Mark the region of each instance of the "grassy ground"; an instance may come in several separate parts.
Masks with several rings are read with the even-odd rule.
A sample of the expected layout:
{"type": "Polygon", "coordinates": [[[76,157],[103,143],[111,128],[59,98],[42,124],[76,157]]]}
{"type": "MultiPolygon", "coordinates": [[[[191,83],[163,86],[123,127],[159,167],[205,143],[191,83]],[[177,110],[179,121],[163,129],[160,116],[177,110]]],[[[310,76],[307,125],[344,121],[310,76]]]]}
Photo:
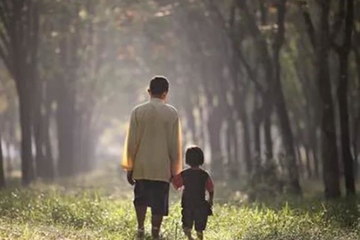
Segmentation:
{"type": "MultiPolygon", "coordinates": [[[[1,192],[0,203],[0,239],[63,239],[134,239],[134,231],[136,227],[136,221],[131,201],[132,195],[131,190],[122,179],[116,177],[115,169],[108,169],[103,173],[83,177],[70,181],[62,181],[55,185],[48,185],[37,183],[27,189],[12,188],[1,192]]],[[[214,207],[214,216],[210,217],[208,227],[205,233],[205,239],[227,240],[234,239],[262,240],[281,239],[285,240],[316,239],[333,240],[350,239],[360,239],[360,223],[357,212],[359,205],[359,201],[355,199],[330,202],[308,198],[302,200],[296,199],[273,199],[263,203],[248,203],[243,200],[244,194],[229,191],[226,186],[218,186],[217,202],[214,207]]],[[[164,237],[171,240],[184,239],[181,229],[180,217],[179,192],[172,192],[170,216],[165,218],[163,228],[164,237]]],[[[149,233],[150,224],[148,220],[146,229],[149,233]]]]}

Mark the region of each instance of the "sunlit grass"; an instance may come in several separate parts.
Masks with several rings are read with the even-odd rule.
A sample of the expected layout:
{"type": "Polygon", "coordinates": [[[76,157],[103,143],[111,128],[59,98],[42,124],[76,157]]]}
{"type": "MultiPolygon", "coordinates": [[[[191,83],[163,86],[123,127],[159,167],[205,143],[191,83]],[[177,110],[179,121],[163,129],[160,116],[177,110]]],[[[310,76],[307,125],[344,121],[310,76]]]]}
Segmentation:
{"type": "MultiPolygon", "coordinates": [[[[9,189],[1,192],[0,205],[0,239],[123,239],[127,240],[133,239],[136,227],[136,221],[133,209],[131,189],[121,178],[117,177],[113,170],[112,174],[102,174],[96,173],[89,176],[83,176],[71,181],[63,180],[59,184],[49,185],[38,183],[27,189],[9,189]]],[[[224,196],[217,196],[217,202],[214,207],[214,216],[209,218],[208,228],[205,232],[205,239],[228,240],[237,239],[260,240],[283,239],[283,240],[318,239],[326,240],[331,239],[347,239],[351,240],[360,239],[360,227],[358,214],[359,200],[345,200],[330,202],[325,202],[320,199],[315,200],[309,198],[301,200],[294,198],[269,200],[265,203],[246,203],[243,193],[234,194],[232,199],[228,194],[229,189],[218,190],[218,194],[222,192],[224,196]],[[229,198],[227,204],[225,198],[229,198]]],[[[172,191],[172,202],[169,216],[165,218],[163,228],[164,237],[171,240],[184,239],[181,229],[179,194],[172,191]]],[[[148,217],[146,227],[147,235],[150,231],[150,223],[148,217]]],[[[227,186],[218,185],[219,189],[227,186]]]]}

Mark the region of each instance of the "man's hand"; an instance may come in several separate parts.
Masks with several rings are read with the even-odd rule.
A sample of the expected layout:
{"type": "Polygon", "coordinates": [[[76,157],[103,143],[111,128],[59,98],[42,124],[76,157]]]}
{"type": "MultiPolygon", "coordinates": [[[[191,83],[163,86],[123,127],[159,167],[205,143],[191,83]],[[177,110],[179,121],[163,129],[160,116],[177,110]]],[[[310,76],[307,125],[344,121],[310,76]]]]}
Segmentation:
{"type": "Polygon", "coordinates": [[[133,178],[133,171],[127,171],[127,180],[129,184],[133,186],[135,183],[134,179],[133,178]]]}

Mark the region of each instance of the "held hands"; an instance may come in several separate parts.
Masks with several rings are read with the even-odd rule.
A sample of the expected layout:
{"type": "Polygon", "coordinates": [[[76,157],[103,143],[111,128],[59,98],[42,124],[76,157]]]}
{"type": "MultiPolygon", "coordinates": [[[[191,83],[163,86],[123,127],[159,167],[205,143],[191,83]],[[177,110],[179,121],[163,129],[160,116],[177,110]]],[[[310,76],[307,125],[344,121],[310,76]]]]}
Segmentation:
{"type": "Polygon", "coordinates": [[[127,179],[128,183],[132,186],[136,183],[135,182],[133,178],[133,171],[127,171],[127,179]]]}

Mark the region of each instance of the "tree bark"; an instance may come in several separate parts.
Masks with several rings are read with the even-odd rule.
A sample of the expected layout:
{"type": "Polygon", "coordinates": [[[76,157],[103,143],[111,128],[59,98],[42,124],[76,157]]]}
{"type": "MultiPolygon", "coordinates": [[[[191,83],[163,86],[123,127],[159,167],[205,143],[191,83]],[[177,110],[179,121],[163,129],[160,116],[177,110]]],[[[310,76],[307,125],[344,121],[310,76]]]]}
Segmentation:
{"type": "Polygon", "coordinates": [[[266,159],[269,160],[273,159],[273,147],[271,129],[271,118],[268,114],[264,119],[264,127],[263,125],[264,131],[264,136],[266,152],[265,153],[266,159]]]}
{"type": "Polygon", "coordinates": [[[239,106],[238,110],[240,119],[242,124],[242,142],[244,150],[244,159],[246,171],[248,174],[252,172],[251,150],[251,145],[250,130],[251,126],[250,126],[248,117],[246,109],[246,97],[245,92],[240,92],[236,95],[240,95],[239,97],[239,101],[237,101],[239,106]]]}
{"type": "Polygon", "coordinates": [[[253,128],[254,144],[254,151],[257,156],[255,157],[261,157],[261,142],[260,125],[261,121],[260,120],[260,109],[258,106],[258,101],[259,101],[257,97],[255,97],[254,100],[254,107],[252,115],[253,121],[252,119],[253,124],[253,128]]]}
{"type": "Polygon", "coordinates": [[[318,71],[317,73],[318,87],[322,103],[321,130],[321,144],[322,142],[321,152],[323,167],[323,173],[325,192],[325,196],[328,198],[336,198],[340,197],[339,169],[336,132],[334,113],[334,106],[332,96],[331,85],[329,71],[329,51],[330,47],[329,38],[329,23],[328,21],[330,9],[330,2],[327,0],[319,0],[320,8],[319,35],[316,50],[318,71]]]}
{"type": "Polygon", "coordinates": [[[55,177],[55,165],[52,146],[51,142],[50,129],[50,122],[52,117],[52,113],[53,93],[51,90],[49,81],[46,83],[45,100],[45,116],[44,114],[43,118],[44,146],[44,154],[47,164],[48,167],[46,173],[44,177],[49,180],[53,180],[55,177]]]}
{"type": "Polygon", "coordinates": [[[44,178],[48,169],[47,165],[46,167],[46,162],[44,150],[44,132],[43,125],[44,125],[42,112],[43,94],[43,89],[41,85],[42,84],[40,79],[35,79],[36,85],[35,83],[34,91],[35,91],[33,100],[34,104],[34,119],[33,123],[34,139],[36,153],[35,157],[36,169],[36,173],[37,177],[44,178]]]}
{"type": "Polygon", "coordinates": [[[58,172],[60,177],[68,177],[74,174],[75,155],[74,157],[74,143],[75,111],[75,98],[74,94],[69,88],[63,80],[59,80],[57,100],[57,110],[56,115],[57,119],[56,124],[57,122],[58,148],[59,152],[58,167],[58,172]]]}
{"type": "Polygon", "coordinates": [[[227,144],[226,142],[228,157],[228,174],[231,180],[237,180],[239,177],[240,165],[238,155],[238,141],[237,136],[238,138],[237,131],[237,127],[236,120],[231,117],[228,121],[227,132],[227,144]]]}
{"type": "Polygon", "coordinates": [[[28,185],[35,179],[35,175],[32,152],[32,132],[33,90],[33,81],[36,77],[37,65],[37,60],[39,28],[39,2],[35,0],[23,1],[25,0],[15,1],[2,0],[0,3],[0,22],[1,26],[0,37],[0,56],[4,63],[7,69],[14,79],[19,100],[20,119],[21,131],[21,155],[22,181],[23,185],[28,185]]]}
{"type": "Polygon", "coordinates": [[[222,123],[221,112],[221,110],[217,107],[212,107],[211,111],[208,118],[208,122],[209,140],[211,151],[211,168],[212,176],[216,179],[223,179],[224,177],[224,170],[223,172],[224,165],[223,158],[221,150],[221,147],[219,143],[220,137],[220,131],[222,123]]]}
{"type": "Polygon", "coordinates": [[[35,174],[33,157],[32,150],[32,122],[31,118],[32,112],[31,101],[32,97],[30,96],[31,92],[31,88],[25,88],[22,86],[17,86],[19,99],[20,116],[21,136],[21,162],[22,180],[22,184],[26,186],[30,184],[35,178],[35,174]]]}
{"type": "Polygon", "coordinates": [[[290,183],[292,190],[295,194],[301,194],[301,188],[299,182],[299,178],[298,167],[296,163],[296,155],[294,147],[294,141],[290,123],[287,109],[283,92],[281,80],[280,52],[280,51],[284,41],[285,30],[284,23],[285,25],[286,5],[287,0],[280,0],[278,4],[278,14],[277,18],[278,28],[278,32],[273,46],[274,52],[273,60],[274,66],[273,92],[275,100],[275,105],[279,119],[281,132],[282,132],[283,142],[285,149],[288,165],[289,170],[290,183]]]}
{"type": "Polygon", "coordinates": [[[339,67],[338,101],[340,120],[341,144],[341,151],[344,169],[345,184],[347,197],[356,194],[355,186],[354,165],[354,160],[352,154],[351,155],[350,142],[349,117],[347,96],[348,90],[348,71],[349,53],[351,49],[351,44],[354,14],[354,5],[353,0],[347,0],[347,7],[345,21],[345,35],[344,44],[338,49],[339,67]]]}
{"type": "MultiPolygon", "coordinates": [[[[239,0],[235,2],[242,11],[245,19],[248,21],[249,31],[254,39],[260,56],[261,56],[260,61],[263,66],[266,76],[268,79],[268,91],[266,92],[264,100],[271,106],[275,106],[276,112],[279,119],[282,138],[288,163],[288,167],[291,191],[295,194],[301,194],[301,188],[299,182],[299,178],[295,155],[294,142],[289,119],[286,107],[280,76],[280,64],[279,59],[281,47],[283,43],[285,30],[284,26],[286,10],[286,0],[281,0],[277,3],[278,17],[277,15],[278,32],[274,40],[273,49],[274,54],[271,59],[266,40],[262,35],[257,25],[256,20],[250,10],[245,1],[239,0]]],[[[268,115],[272,112],[269,108],[266,108],[268,115]]]]}
{"type": "Polygon", "coordinates": [[[312,173],[311,162],[309,148],[307,145],[307,144],[303,147],[305,148],[306,164],[307,177],[310,179],[311,179],[313,175],[312,173]]]}
{"type": "Polygon", "coordinates": [[[4,163],[2,144],[2,140],[0,135],[0,189],[4,188],[6,185],[5,175],[4,170],[4,163]]]}

